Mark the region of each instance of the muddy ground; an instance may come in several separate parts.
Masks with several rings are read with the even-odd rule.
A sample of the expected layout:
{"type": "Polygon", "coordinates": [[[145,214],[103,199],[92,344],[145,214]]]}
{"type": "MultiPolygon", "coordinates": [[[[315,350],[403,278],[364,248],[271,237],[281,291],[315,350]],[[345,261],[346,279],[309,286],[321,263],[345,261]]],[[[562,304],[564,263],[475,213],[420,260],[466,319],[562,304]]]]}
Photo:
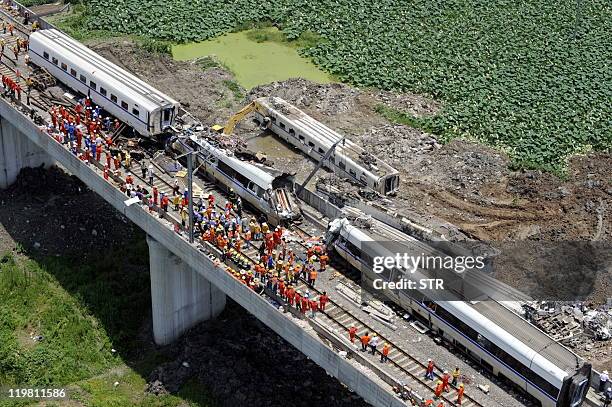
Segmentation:
{"type": "MultiPolygon", "coordinates": [[[[160,353],[159,360],[167,361],[149,371],[138,370],[149,383],[148,391],[155,393],[176,393],[183,384],[194,381],[207,390],[219,406],[235,406],[245,403],[255,406],[368,406],[361,398],[346,388],[317,365],[232,301],[228,300],[227,309],[215,320],[199,324],[172,345],[158,348],[153,342],[150,310],[139,316],[142,320],[141,335],[133,339],[138,345],[129,348],[138,349],[137,354],[120,354],[129,366],[139,366],[148,353],[154,350],[160,353]]],[[[81,181],[53,167],[49,170],[29,169],[22,171],[17,182],[7,190],[0,190],[0,254],[8,252],[23,253],[33,258],[44,256],[83,256],[83,261],[95,261],[99,248],[120,247],[134,243],[135,239],[144,239],[142,232],[98,195],[85,187],[81,181]]],[[[148,267],[132,266],[124,272],[149,274],[148,267]]],[[[90,309],[95,318],[96,309],[90,309]]]]}
{"type": "MultiPolygon", "coordinates": [[[[452,223],[468,236],[491,242],[514,240],[575,241],[612,241],[612,155],[599,153],[575,157],[571,160],[566,181],[539,171],[513,171],[509,169],[509,160],[503,153],[482,145],[466,141],[455,141],[442,145],[431,135],[410,127],[390,123],[373,109],[381,103],[418,116],[433,114],[440,109],[440,104],[421,96],[362,90],[339,84],[318,85],[299,78],[257,87],[243,99],[228,88],[227,82],[232,80],[232,74],[219,67],[203,70],[194,62],[177,62],[164,55],[153,56],[124,40],[112,40],[92,44],[98,52],[134,72],[188,106],[189,110],[207,124],[222,123],[249,100],[259,96],[275,95],[286,99],[317,119],[344,134],[396,167],[401,173],[401,189],[393,204],[398,210],[421,215],[423,220],[438,219],[452,223]]],[[[314,165],[270,137],[257,137],[259,132],[252,122],[245,120],[235,130],[253,146],[269,149],[278,167],[306,175],[314,165]]],[[[612,288],[610,265],[600,271],[591,300],[604,303],[612,288]]],[[[514,283],[530,276],[519,271],[496,276],[502,280],[514,283]]]]}

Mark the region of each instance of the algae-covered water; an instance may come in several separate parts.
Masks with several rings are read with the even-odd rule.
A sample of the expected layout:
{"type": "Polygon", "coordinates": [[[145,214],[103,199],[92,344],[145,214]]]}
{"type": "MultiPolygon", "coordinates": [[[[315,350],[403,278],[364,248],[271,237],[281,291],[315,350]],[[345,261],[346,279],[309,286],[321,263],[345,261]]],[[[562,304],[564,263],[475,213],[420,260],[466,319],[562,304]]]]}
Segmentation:
{"type": "Polygon", "coordinates": [[[248,90],[258,85],[299,77],[321,83],[327,83],[332,81],[331,77],[319,69],[307,59],[300,56],[295,48],[285,43],[268,41],[258,42],[251,40],[248,36],[249,30],[235,33],[230,33],[214,39],[203,42],[172,46],[172,52],[174,60],[188,60],[205,56],[213,56],[233,72],[238,83],[248,90]]]}

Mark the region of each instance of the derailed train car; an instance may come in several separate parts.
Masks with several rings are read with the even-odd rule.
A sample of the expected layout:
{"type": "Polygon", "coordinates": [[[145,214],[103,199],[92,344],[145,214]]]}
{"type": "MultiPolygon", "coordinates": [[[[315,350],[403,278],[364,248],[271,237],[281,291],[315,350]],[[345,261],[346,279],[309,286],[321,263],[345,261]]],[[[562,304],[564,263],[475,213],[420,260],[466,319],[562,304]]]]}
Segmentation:
{"type": "MultiPolygon", "coordinates": [[[[343,139],[340,134],[316,120],[279,97],[263,97],[252,101],[257,107],[254,111],[257,122],[266,127],[286,141],[316,161],[320,161],[334,144],[343,139]]],[[[335,149],[331,156],[323,165],[337,174],[358,184],[364,185],[383,195],[395,194],[399,188],[399,172],[395,169],[348,139],[344,139],[335,149]]]]}
{"type": "Polygon", "coordinates": [[[214,145],[214,140],[192,133],[189,137],[174,137],[170,143],[172,148],[179,153],[184,153],[190,151],[197,151],[196,164],[214,179],[228,190],[233,190],[245,202],[268,216],[269,223],[273,225],[287,223],[301,218],[301,211],[293,191],[294,181],[293,176],[260,164],[244,161],[234,156],[232,152],[214,145]]]}
{"type": "MultiPolygon", "coordinates": [[[[434,301],[418,290],[399,290],[386,288],[384,293],[386,298],[408,310],[418,319],[497,376],[509,380],[545,407],[576,407],[582,405],[589,388],[591,373],[591,366],[574,353],[557,342],[545,333],[495,300],[463,301],[458,295],[456,300],[434,301]]],[[[382,279],[386,281],[396,281],[401,270],[388,269],[379,274],[373,271],[373,255],[388,256],[396,255],[375,242],[393,241],[405,244],[407,253],[422,252],[428,255],[441,254],[427,245],[381,222],[373,221],[373,227],[367,228],[354,227],[347,219],[337,219],[330,224],[327,240],[339,255],[360,271],[365,280],[382,279]]]]}

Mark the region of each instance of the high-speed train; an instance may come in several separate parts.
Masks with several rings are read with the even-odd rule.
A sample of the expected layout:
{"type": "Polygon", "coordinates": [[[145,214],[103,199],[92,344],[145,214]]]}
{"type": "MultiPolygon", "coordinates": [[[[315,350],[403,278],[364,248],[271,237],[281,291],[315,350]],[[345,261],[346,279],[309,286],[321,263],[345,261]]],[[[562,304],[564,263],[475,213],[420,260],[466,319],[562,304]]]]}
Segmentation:
{"type": "Polygon", "coordinates": [[[232,152],[214,145],[214,140],[193,132],[189,137],[174,137],[170,140],[171,148],[180,153],[191,151],[197,151],[196,162],[205,172],[229,190],[230,188],[246,202],[268,216],[269,223],[275,225],[292,221],[301,218],[301,211],[293,192],[294,177],[274,169],[260,164],[244,161],[234,156],[232,152]]]}
{"type": "Polygon", "coordinates": [[[74,39],[55,29],[46,29],[31,33],[29,39],[29,57],[33,63],[45,69],[56,78],[70,88],[91,98],[94,104],[99,106],[128,125],[143,136],[151,136],[163,133],[173,125],[179,109],[179,103],[118,66],[109,61],[74,39]]]}
{"type": "MultiPolygon", "coordinates": [[[[592,366],[496,300],[464,301],[457,295],[455,300],[435,301],[423,294],[424,290],[388,289],[384,292],[386,298],[401,306],[439,335],[479,363],[498,377],[511,381],[545,407],[577,407],[583,403],[589,388],[592,366]]],[[[379,274],[373,272],[373,249],[379,256],[394,256],[396,247],[393,254],[376,242],[401,242],[407,253],[423,252],[429,255],[439,254],[423,243],[381,222],[372,221],[369,227],[355,227],[345,218],[332,221],[328,229],[326,239],[339,255],[360,271],[365,280],[381,279],[385,281],[398,281],[398,275],[403,271],[396,269],[386,270],[379,274]]]]}
{"type": "MultiPolygon", "coordinates": [[[[262,97],[252,101],[259,107],[253,111],[258,123],[265,126],[284,140],[297,148],[316,161],[321,161],[325,154],[334,144],[342,139],[341,135],[308,115],[279,97],[262,97]]],[[[396,193],[399,188],[399,172],[383,161],[376,157],[348,139],[345,139],[336,146],[330,158],[323,163],[327,168],[343,177],[370,188],[383,195],[396,193]]]]}

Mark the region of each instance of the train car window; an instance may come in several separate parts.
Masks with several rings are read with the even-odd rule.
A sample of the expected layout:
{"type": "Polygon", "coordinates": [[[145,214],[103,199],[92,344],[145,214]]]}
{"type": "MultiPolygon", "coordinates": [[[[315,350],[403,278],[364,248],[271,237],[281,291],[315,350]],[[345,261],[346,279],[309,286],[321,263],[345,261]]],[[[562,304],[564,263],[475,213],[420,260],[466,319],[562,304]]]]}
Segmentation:
{"type": "Polygon", "coordinates": [[[291,128],[289,130],[289,134],[293,136],[295,136],[295,130],[291,128]]]}
{"type": "Polygon", "coordinates": [[[447,311],[442,306],[438,306],[435,313],[452,326],[453,326],[459,330],[472,339],[476,341],[479,337],[484,338],[478,334],[478,332],[462,321],[447,311]]]}
{"type": "Polygon", "coordinates": [[[356,175],[357,175],[355,170],[351,169],[349,169],[349,172],[351,175],[356,177],[356,175]]]}
{"type": "Polygon", "coordinates": [[[95,90],[96,90],[97,86],[98,85],[94,82],[92,81],[91,80],[89,84],[90,88],[91,88],[95,90]]]}
{"type": "Polygon", "coordinates": [[[298,138],[303,141],[305,140],[305,137],[302,135],[298,135],[298,138]]]}
{"type": "Polygon", "coordinates": [[[345,162],[340,159],[339,158],[338,165],[341,169],[346,170],[346,166],[345,162]]]}
{"type": "Polygon", "coordinates": [[[311,141],[309,141],[308,144],[310,147],[315,147],[315,144],[311,141]]]}
{"type": "Polygon", "coordinates": [[[276,117],[272,116],[270,118],[273,123],[277,122],[276,121],[276,117]]]}
{"type": "Polygon", "coordinates": [[[117,103],[117,96],[115,96],[115,95],[111,93],[110,98],[112,102],[117,103]]]}
{"type": "Polygon", "coordinates": [[[71,68],[70,73],[74,78],[75,76],[76,78],[77,74],[76,70],[71,68]]]}
{"type": "Polygon", "coordinates": [[[43,57],[48,60],[49,59],[49,55],[48,52],[44,51],[46,52],[43,52],[43,57]]]}
{"type": "Polygon", "coordinates": [[[128,110],[128,103],[124,102],[126,101],[121,101],[121,107],[126,110],[128,110]]]}
{"type": "Polygon", "coordinates": [[[105,88],[101,87],[100,88],[100,94],[103,94],[101,95],[106,96],[107,94],[107,92],[105,88]]]}
{"type": "Polygon", "coordinates": [[[281,128],[284,129],[285,129],[285,124],[281,122],[280,125],[281,128]]]}
{"type": "Polygon", "coordinates": [[[246,187],[247,186],[249,182],[248,178],[239,173],[235,173],[235,178],[241,185],[246,187]]]}
{"type": "Polygon", "coordinates": [[[65,71],[67,71],[67,65],[65,63],[61,63],[61,68],[65,71]]]}
{"type": "Polygon", "coordinates": [[[85,76],[81,74],[79,78],[81,82],[86,83],[87,83],[87,80],[85,76]]]}
{"type": "Polygon", "coordinates": [[[319,153],[324,154],[325,152],[323,148],[319,147],[318,150],[319,153]]]}
{"type": "Polygon", "coordinates": [[[235,171],[229,166],[223,162],[221,161],[219,161],[218,165],[218,169],[222,172],[227,176],[231,178],[234,178],[235,171]]]}
{"type": "Polygon", "coordinates": [[[54,57],[52,57],[52,60],[51,58],[53,64],[58,65],[58,59],[54,57]]]}
{"type": "Polygon", "coordinates": [[[139,111],[137,109],[133,108],[132,110],[132,114],[136,115],[134,116],[139,116],[139,111]]]}
{"type": "Polygon", "coordinates": [[[170,119],[170,109],[165,109],[163,112],[163,121],[169,121],[170,119]]]}

